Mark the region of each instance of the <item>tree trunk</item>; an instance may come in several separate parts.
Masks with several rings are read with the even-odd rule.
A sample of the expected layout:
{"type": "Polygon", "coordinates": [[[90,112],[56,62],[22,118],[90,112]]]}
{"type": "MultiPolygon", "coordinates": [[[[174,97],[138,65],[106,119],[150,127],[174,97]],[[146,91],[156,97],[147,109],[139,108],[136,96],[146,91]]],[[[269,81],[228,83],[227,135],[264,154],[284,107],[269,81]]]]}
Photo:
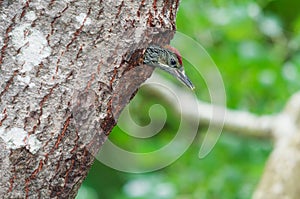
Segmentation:
{"type": "Polygon", "coordinates": [[[75,1],[67,0],[50,0],[44,1],[30,0],[17,2],[9,0],[0,0],[0,130],[0,194],[1,198],[74,198],[94,159],[94,155],[100,148],[117,121],[119,113],[129,101],[141,83],[151,75],[153,68],[141,64],[144,50],[150,43],[167,44],[173,36],[175,28],[175,18],[179,0],[145,0],[139,1],[103,0],[79,0],[75,1]]]}
{"type": "Polygon", "coordinates": [[[294,199],[299,198],[300,192],[298,181],[300,177],[300,92],[297,92],[290,98],[281,114],[277,116],[277,120],[274,122],[273,129],[273,133],[275,140],[275,146],[270,156],[259,184],[253,195],[253,199],[294,199]]]}
{"type": "Polygon", "coordinates": [[[279,141],[270,156],[259,184],[253,196],[254,199],[295,199],[299,198],[300,193],[299,184],[298,184],[300,176],[300,136],[299,132],[292,136],[283,139],[279,141]]]}

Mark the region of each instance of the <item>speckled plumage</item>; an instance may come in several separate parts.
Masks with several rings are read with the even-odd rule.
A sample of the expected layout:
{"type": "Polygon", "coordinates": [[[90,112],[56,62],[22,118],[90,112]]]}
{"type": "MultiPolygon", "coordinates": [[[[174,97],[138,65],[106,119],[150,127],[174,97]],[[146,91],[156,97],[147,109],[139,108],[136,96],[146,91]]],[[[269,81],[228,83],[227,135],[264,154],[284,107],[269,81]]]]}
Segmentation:
{"type": "Polygon", "coordinates": [[[166,46],[166,48],[163,48],[159,46],[151,45],[146,50],[144,54],[144,58],[143,63],[150,66],[155,67],[157,67],[169,73],[181,81],[187,86],[192,89],[194,89],[193,85],[189,79],[185,74],[182,62],[182,58],[178,50],[170,46],[166,46]]]}

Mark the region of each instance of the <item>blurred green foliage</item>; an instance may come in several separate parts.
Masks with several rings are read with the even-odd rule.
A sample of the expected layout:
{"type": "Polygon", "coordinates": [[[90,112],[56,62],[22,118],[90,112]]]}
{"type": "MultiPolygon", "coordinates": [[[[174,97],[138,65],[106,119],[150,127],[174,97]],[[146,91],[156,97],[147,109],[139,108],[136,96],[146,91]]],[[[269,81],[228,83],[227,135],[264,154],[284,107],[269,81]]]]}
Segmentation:
{"type": "MultiPolygon", "coordinates": [[[[245,110],[259,114],[266,114],[279,112],[284,106],[286,101],[300,86],[300,33],[300,12],[298,12],[300,2],[292,0],[244,0],[240,1],[230,0],[182,0],[177,17],[177,27],[179,31],[193,38],[206,49],[220,70],[225,84],[227,99],[227,106],[234,109],[245,110]]],[[[114,170],[96,161],[93,166],[86,180],[80,190],[77,198],[126,199],[132,198],[141,199],[155,198],[160,199],[174,198],[178,199],[221,198],[251,198],[251,195],[261,176],[265,162],[272,148],[272,143],[265,140],[259,140],[223,133],[213,150],[205,159],[198,159],[198,152],[206,127],[200,127],[198,134],[194,142],[184,154],[175,162],[169,166],[158,171],[142,174],[131,174],[114,170]]],[[[110,135],[110,139],[117,145],[128,150],[140,152],[152,151],[163,146],[173,138],[177,130],[180,117],[163,101],[156,96],[141,89],[131,103],[130,108],[133,119],[140,125],[147,125],[150,121],[148,114],[150,106],[159,103],[166,107],[167,120],[165,126],[159,134],[146,140],[133,138],[125,133],[117,126],[110,135]]],[[[207,100],[207,92],[200,89],[195,91],[199,98],[207,100]]],[[[191,75],[192,80],[197,85],[203,88],[202,81],[197,81],[196,77],[191,75]]],[[[189,75],[189,63],[184,63],[189,75]]],[[[154,113],[157,120],[161,117],[159,113],[154,113]]],[[[156,162],[164,157],[157,157],[156,162]]]]}

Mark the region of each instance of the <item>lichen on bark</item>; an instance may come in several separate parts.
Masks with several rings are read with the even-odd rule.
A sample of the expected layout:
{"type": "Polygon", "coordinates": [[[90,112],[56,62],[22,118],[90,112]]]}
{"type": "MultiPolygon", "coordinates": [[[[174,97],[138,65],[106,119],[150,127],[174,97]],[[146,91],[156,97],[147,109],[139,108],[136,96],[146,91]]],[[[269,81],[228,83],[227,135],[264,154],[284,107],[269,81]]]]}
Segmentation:
{"type": "Polygon", "coordinates": [[[8,146],[6,141],[0,137],[0,157],[1,161],[0,182],[0,195],[9,198],[48,197],[74,198],[94,159],[93,154],[97,153],[109,133],[117,121],[119,113],[128,102],[139,86],[144,81],[151,75],[153,68],[141,65],[138,61],[128,62],[133,54],[141,57],[142,53],[135,53],[153,43],[163,45],[168,43],[174,34],[176,13],[179,1],[127,1],[65,0],[59,1],[51,0],[45,1],[29,0],[19,2],[0,0],[0,37],[0,94],[0,122],[1,132],[7,132],[14,128],[19,129],[26,133],[27,137],[34,136],[42,146],[34,153],[24,145],[13,149],[8,146]]]}

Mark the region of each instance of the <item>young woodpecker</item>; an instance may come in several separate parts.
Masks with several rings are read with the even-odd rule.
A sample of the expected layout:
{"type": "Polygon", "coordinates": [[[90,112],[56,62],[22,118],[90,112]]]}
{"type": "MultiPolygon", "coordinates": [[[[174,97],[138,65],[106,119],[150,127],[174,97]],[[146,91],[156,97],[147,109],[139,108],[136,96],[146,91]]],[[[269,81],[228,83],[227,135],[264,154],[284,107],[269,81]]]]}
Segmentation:
{"type": "Polygon", "coordinates": [[[189,79],[185,74],[184,69],[182,63],[182,58],[178,50],[170,46],[168,46],[164,48],[158,46],[150,45],[146,50],[144,56],[143,63],[145,64],[153,67],[157,67],[169,73],[173,76],[178,79],[191,89],[195,88],[191,81],[189,79]]]}

